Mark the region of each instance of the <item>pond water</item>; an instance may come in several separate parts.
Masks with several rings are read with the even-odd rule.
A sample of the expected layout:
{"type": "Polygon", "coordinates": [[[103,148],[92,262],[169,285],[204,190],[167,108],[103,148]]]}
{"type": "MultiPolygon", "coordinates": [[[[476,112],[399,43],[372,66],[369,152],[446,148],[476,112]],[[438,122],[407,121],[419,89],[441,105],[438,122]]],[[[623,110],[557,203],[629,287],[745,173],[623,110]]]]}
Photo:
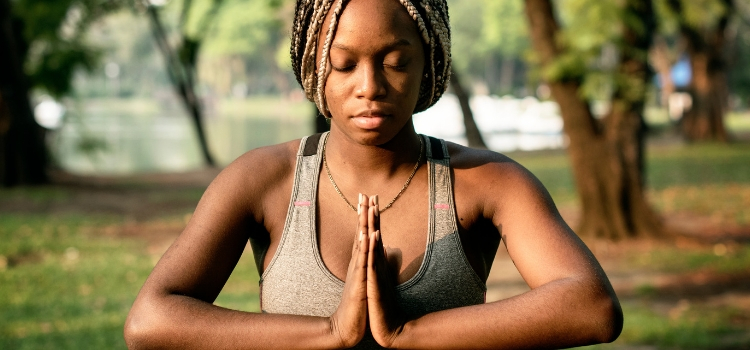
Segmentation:
{"type": "MultiPolygon", "coordinates": [[[[74,173],[91,174],[125,174],[151,172],[177,172],[198,169],[204,165],[194,126],[184,113],[147,115],[117,112],[113,113],[87,113],[65,122],[61,128],[50,133],[49,141],[54,158],[59,166],[74,173]]],[[[208,118],[204,123],[211,152],[219,165],[226,165],[248,150],[305,136],[312,132],[312,122],[306,123],[302,120],[290,118],[284,119],[227,117],[223,118],[208,118]]]]}
{"type": "MultiPolygon", "coordinates": [[[[124,174],[150,172],[172,172],[187,171],[202,167],[202,159],[193,125],[185,114],[175,105],[145,108],[123,107],[123,101],[94,102],[77,112],[69,112],[60,128],[49,133],[50,150],[58,165],[70,172],[88,174],[124,174]]],[[[228,108],[210,110],[205,125],[211,151],[220,165],[225,165],[250,149],[303,137],[314,132],[310,106],[304,101],[265,100],[258,102],[238,102],[228,108]]],[[[557,113],[556,105],[539,101],[479,96],[471,101],[476,121],[489,148],[497,151],[532,150],[564,147],[565,142],[561,131],[562,123],[557,113]]],[[[415,129],[422,133],[466,145],[461,112],[455,96],[446,95],[433,108],[414,116],[415,129]]]]}

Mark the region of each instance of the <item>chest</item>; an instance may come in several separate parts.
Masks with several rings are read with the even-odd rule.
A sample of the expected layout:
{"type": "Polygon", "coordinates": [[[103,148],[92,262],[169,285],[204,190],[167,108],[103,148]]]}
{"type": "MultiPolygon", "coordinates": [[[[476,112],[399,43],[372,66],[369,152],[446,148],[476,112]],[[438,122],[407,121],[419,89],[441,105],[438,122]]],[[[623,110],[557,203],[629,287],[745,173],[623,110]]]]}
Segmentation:
{"type": "MultiPolygon", "coordinates": [[[[390,267],[398,276],[398,282],[402,283],[416,274],[424,257],[429,233],[430,213],[429,189],[426,171],[420,171],[407,189],[394,202],[392,200],[398,192],[399,188],[370,189],[369,195],[378,194],[381,208],[385,208],[392,201],[392,206],[380,213],[380,228],[390,267]]],[[[358,233],[358,217],[356,212],[349,207],[342,197],[347,195],[338,193],[326,177],[321,176],[318,185],[318,205],[315,225],[319,252],[326,267],[339,279],[344,280],[351,255],[351,248],[358,233]]]]}
{"type": "MultiPolygon", "coordinates": [[[[398,284],[407,281],[417,273],[424,258],[431,222],[430,214],[435,212],[435,205],[441,208],[446,203],[432,203],[427,168],[419,170],[409,188],[381,215],[381,232],[391,268],[397,275],[398,284]]],[[[308,225],[314,238],[314,252],[330,273],[340,280],[344,280],[351,255],[351,249],[357,234],[357,215],[334,189],[324,174],[316,180],[316,202],[311,215],[308,225]]],[[[455,195],[455,222],[463,253],[476,274],[483,279],[487,277],[500,241],[498,232],[490,223],[482,220],[478,206],[471,191],[463,191],[455,195]]],[[[288,200],[292,195],[293,181],[290,177],[289,186],[275,195],[287,199],[268,207],[265,223],[269,239],[262,262],[261,274],[269,266],[279,246],[288,220],[290,202],[288,200]]],[[[379,195],[381,207],[385,207],[396,194],[372,190],[379,195]]],[[[461,179],[456,179],[455,187],[460,190],[467,186],[461,179]]],[[[356,194],[349,197],[344,197],[356,206],[356,194]]]]}

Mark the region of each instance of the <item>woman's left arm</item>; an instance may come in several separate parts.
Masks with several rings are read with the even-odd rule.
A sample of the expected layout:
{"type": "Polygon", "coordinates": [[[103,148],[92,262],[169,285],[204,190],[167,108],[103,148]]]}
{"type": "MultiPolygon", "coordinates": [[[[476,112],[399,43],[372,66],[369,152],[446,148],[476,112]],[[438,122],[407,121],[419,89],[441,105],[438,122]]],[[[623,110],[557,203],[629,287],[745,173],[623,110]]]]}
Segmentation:
{"type": "MultiPolygon", "coordinates": [[[[594,256],[560,216],[549,194],[533,175],[515,162],[503,158],[498,161],[488,162],[471,170],[483,179],[482,192],[484,216],[497,227],[514,263],[531,290],[520,295],[500,301],[431,313],[417,319],[394,323],[398,317],[389,316],[388,297],[369,302],[371,328],[376,339],[386,347],[435,349],[444,348],[491,348],[536,349],[569,347],[612,341],[618,337],[622,327],[623,317],[619,302],[604,272],[594,256]]],[[[371,265],[367,278],[385,270],[376,263],[371,265]]],[[[372,244],[370,256],[383,258],[384,254],[376,254],[383,244],[372,244]]],[[[387,295],[381,287],[380,294],[387,295]]]]}

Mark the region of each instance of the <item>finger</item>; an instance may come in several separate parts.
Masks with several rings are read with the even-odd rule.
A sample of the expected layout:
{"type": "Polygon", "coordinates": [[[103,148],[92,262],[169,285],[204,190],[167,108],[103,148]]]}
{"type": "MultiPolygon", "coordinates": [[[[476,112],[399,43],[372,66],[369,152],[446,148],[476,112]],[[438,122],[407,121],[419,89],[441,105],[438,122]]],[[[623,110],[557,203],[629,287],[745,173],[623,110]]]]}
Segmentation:
{"type": "Polygon", "coordinates": [[[384,247],[381,234],[379,230],[374,233],[375,238],[374,239],[375,244],[373,248],[369,254],[374,255],[373,257],[375,273],[378,277],[378,281],[381,286],[390,286],[390,279],[391,273],[394,273],[395,271],[390,270],[387,258],[387,252],[384,247]]]}
{"type": "Polygon", "coordinates": [[[360,194],[359,199],[358,207],[362,209],[359,210],[359,223],[355,235],[353,252],[349,267],[349,273],[355,271],[353,275],[355,280],[364,282],[367,277],[366,272],[367,274],[366,266],[368,262],[369,250],[369,238],[367,224],[367,215],[365,211],[367,207],[367,196],[360,194]]]}
{"type": "Polygon", "coordinates": [[[381,230],[380,229],[380,214],[379,197],[378,195],[374,195],[371,200],[371,204],[374,208],[374,216],[372,220],[372,224],[373,226],[375,231],[381,230]]]}
{"type": "Polygon", "coordinates": [[[367,267],[369,260],[369,240],[365,230],[358,233],[357,245],[357,249],[355,257],[353,257],[354,262],[353,266],[358,272],[356,276],[357,280],[366,281],[367,275],[367,267]]]}
{"type": "Polygon", "coordinates": [[[363,195],[360,193],[358,196],[357,212],[358,216],[358,220],[357,227],[355,230],[355,236],[353,240],[352,251],[352,256],[359,250],[360,242],[361,229],[362,213],[363,195]]]}
{"type": "Polygon", "coordinates": [[[378,254],[378,242],[377,242],[380,232],[376,231],[370,236],[368,249],[367,284],[368,285],[367,292],[367,297],[370,303],[377,303],[379,306],[381,295],[381,290],[384,286],[383,282],[382,255],[378,254]]]}
{"type": "MultiPolygon", "coordinates": [[[[375,251],[377,244],[376,240],[377,232],[370,235],[368,242],[368,253],[367,274],[368,284],[373,283],[375,287],[377,287],[378,283],[378,275],[377,271],[378,257],[375,251]]],[[[377,288],[375,288],[374,292],[377,292],[377,288]]]]}
{"type": "Polygon", "coordinates": [[[368,219],[369,204],[368,206],[369,199],[366,195],[359,193],[358,214],[358,225],[356,231],[357,238],[355,240],[356,242],[359,238],[359,235],[364,235],[368,236],[368,225],[369,217],[368,219]]]}
{"type": "Polygon", "coordinates": [[[369,206],[368,215],[368,233],[371,237],[375,232],[376,230],[375,226],[376,206],[372,205],[374,206],[369,206]]]}

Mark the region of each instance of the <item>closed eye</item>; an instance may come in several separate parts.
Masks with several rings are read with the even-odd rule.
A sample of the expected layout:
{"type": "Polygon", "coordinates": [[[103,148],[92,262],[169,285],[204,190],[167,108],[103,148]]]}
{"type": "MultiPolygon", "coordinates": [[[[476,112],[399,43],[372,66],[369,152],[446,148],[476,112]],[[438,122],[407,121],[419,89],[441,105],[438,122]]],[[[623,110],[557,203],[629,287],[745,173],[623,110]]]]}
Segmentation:
{"type": "Polygon", "coordinates": [[[398,65],[394,65],[384,64],[384,67],[397,71],[405,71],[407,67],[407,65],[406,64],[398,65]]]}
{"type": "Polygon", "coordinates": [[[341,72],[349,72],[354,70],[355,67],[356,69],[356,65],[352,65],[339,67],[334,65],[331,65],[331,67],[334,71],[341,72]]]}

